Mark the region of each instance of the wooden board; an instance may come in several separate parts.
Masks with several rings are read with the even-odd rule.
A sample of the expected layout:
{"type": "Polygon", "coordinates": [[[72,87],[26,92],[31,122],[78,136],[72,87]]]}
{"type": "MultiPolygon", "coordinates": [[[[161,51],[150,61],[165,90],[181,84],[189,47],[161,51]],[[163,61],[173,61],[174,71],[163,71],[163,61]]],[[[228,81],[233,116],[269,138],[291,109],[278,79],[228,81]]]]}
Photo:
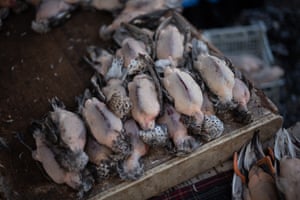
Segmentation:
{"type": "Polygon", "coordinates": [[[191,154],[185,157],[177,157],[147,171],[143,177],[136,181],[132,182],[124,182],[109,189],[103,192],[90,197],[89,200],[111,199],[115,200],[122,199],[147,199],[167,189],[191,178],[196,175],[209,169],[227,160],[232,156],[234,151],[238,151],[245,142],[250,139],[255,131],[260,130],[261,140],[264,141],[270,138],[282,125],[283,120],[280,116],[272,113],[268,113],[256,121],[248,125],[234,131],[204,145],[191,154]]]}

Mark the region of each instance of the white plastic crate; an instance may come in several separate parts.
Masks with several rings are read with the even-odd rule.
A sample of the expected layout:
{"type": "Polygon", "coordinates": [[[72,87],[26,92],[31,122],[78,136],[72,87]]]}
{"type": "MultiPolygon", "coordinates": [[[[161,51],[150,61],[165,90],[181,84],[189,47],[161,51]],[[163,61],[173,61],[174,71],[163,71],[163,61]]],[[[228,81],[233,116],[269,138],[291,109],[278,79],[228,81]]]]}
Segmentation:
{"type": "Polygon", "coordinates": [[[264,22],[260,22],[252,25],[245,26],[241,26],[226,28],[222,28],[206,30],[203,32],[203,36],[209,41],[213,44],[219,49],[226,55],[250,54],[257,56],[262,59],[265,63],[269,65],[273,63],[274,59],[266,36],[266,28],[264,22]]]}
{"type": "MultiPolygon", "coordinates": [[[[245,26],[240,26],[224,28],[211,29],[203,31],[204,38],[218,48],[224,55],[229,56],[234,56],[246,54],[251,54],[256,56],[261,59],[266,63],[266,67],[270,67],[274,62],[274,58],[272,53],[270,47],[266,34],[266,25],[261,21],[256,24],[245,26]]],[[[262,85],[261,84],[259,88],[263,89],[267,96],[268,96],[277,104],[279,101],[280,92],[280,88],[285,82],[281,79],[275,81],[269,82],[262,85]]]]}

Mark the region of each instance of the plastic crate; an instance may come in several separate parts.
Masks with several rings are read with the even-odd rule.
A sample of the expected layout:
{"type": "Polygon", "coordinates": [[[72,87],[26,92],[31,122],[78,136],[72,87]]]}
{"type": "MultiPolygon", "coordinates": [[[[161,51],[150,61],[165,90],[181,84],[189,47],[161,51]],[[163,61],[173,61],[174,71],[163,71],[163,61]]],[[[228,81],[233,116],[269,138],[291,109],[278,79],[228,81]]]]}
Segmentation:
{"type": "Polygon", "coordinates": [[[262,59],[266,64],[273,64],[274,60],[266,35],[266,28],[264,22],[259,22],[259,23],[247,26],[241,26],[226,28],[211,29],[203,32],[203,36],[209,41],[213,44],[219,49],[226,55],[237,55],[242,53],[246,53],[255,55],[262,59]]]}
{"type": "MultiPolygon", "coordinates": [[[[228,56],[235,56],[243,54],[251,54],[256,56],[261,59],[266,63],[266,67],[270,67],[274,62],[274,58],[272,53],[270,47],[266,34],[266,25],[261,21],[256,24],[245,26],[238,26],[234,27],[224,28],[211,29],[203,31],[203,35],[205,39],[214,45],[223,53],[228,56]]],[[[269,82],[259,86],[259,88],[263,89],[267,96],[274,101],[275,105],[279,102],[280,92],[280,88],[285,82],[281,79],[275,81],[269,82]]]]}

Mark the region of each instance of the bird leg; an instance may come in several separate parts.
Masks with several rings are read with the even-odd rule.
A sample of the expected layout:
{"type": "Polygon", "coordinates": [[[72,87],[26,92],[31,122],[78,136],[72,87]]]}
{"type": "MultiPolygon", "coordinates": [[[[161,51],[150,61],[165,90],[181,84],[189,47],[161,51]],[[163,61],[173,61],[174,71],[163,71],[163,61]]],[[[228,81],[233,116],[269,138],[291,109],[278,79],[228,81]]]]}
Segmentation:
{"type": "Polygon", "coordinates": [[[271,147],[269,147],[267,148],[268,152],[268,153],[273,162],[275,161],[275,157],[274,152],[271,147]]]}
{"type": "Polygon", "coordinates": [[[247,183],[246,182],[246,178],[239,169],[238,166],[238,153],[236,152],[234,152],[233,163],[233,169],[236,174],[236,175],[240,177],[243,184],[247,183]]]}
{"type": "Polygon", "coordinates": [[[268,166],[269,169],[273,176],[274,174],[275,176],[276,171],[274,167],[270,156],[266,156],[262,158],[263,159],[258,160],[256,164],[259,166],[261,165],[265,165],[264,164],[268,166]]]}

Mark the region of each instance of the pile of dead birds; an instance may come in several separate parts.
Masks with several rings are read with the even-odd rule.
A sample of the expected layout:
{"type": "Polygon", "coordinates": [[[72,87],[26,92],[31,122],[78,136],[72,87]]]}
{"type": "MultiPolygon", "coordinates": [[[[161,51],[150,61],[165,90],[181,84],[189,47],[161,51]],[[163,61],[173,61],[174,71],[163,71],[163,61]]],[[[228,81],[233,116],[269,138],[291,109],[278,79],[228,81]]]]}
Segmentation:
{"type": "Polygon", "coordinates": [[[36,143],[36,149],[33,153],[33,158],[41,162],[45,170],[53,181],[60,184],[64,183],[82,193],[91,190],[95,180],[99,182],[112,175],[117,175],[124,180],[135,180],[143,176],[144,168],[141,158],[147,155],[150,148],[165,148],[177,156],[184,156],[192,152],[202,144],[220,137],[224,131],[224,122],[217,115],[224,113],[231,113],[233,118],[242,123],[250,123],[252,115],[247,106],[251,96],[248,82],[235,68],[228,59],[224,57],[208,43],[202,39],[200,34],[178,13],[174,11],[167,10],[152,14],[136,17],[133,21],[118,23],[111,36],[116,50],[107,50],[92,46],[87,47],[87,54],[83,57],[95,70],[95,74],[91,79],[91,88],[85,90],[81,96],[77,98],[78,106],[78,112],[68,111],[63,104],[56,97],[50,101],[53,109],[45,118],[33,124],[33,133],[36,143]]]}
{"type": "MultiPolygon", "coordinates": [[[[44,34],[70,17],[72,12],[79,6],[91,7],[100,10],[106,10],[118,13],[112,24],[100,28],[99,34],[102,39],[111,39],[113,48],[105,49],[90,45],[83,59],[95,69],[95,74],[91,79],[91,87],[85,90],[81,96],[77,97],[78,111],[67,110],[63,103],[56,97],[50,100],[52,108],[43,119],[35,121],[32,125],[36,148],[32,153],[33,158],[41,163],[48,176],[57,184],[65,184],[78,191],[80,196],[91,189],[95,183],[100,182],[111,176],[117,176],[125,180],[136,180],[143,176],[144,168],[142,158],[147,156],[150,148],[166,148],[173,156],[187,156],[203,144],[220,137],[224,132],[224,127],[227,122],[221,116],[225,113],[230,114],[235,121],[246,124],[250,122],[252,117],[247,105],[251,96],[251,85],[230,61],[220,52],[203,39],[197,30],[175,11],[181,9],[180,0],[130,0],[126,1],[112,0],[25,0],[37,8],[36,18],[32,23],[33,30],[44,34]]],[[[259,143],[258,135],[247,145],[242,148],[239,157],[235,156],[235,171],[232,192],[234,198],[241,199],[247,195],[266,194],[264,186],[262,194],[256,191],[251,182],[256,180],[252,173],[263,171],[259,166],[277,160],[276,171],[269,164],[270,177],[265,178],[267,183],[271,183],[271,195],[277,195],[275,181],[283,194],[291,184],[281,177],[285,171],[281,167],[288,162],[285,155],[295,158],[291,143],[299,144],[298,140],[290,139],[284,130],[278,133],[275,145],[275,156],[271,159],[265,155],[259,143]],[[279,152],[288,149],[290,152],[279,152]],[[288,148],[282,146],[288,143],[288,148]]],[[[15,6],[0,0],[0,7],[6,7],[0,11],[0,18],[7,17],[8,7],[15,6]]],[[[295,195],[291,192],[286,195],[295,195]]]]}
{"type": "Polygon", "coordinates": [[[102,39],[110,39],[113,47],[105,50],[95,46],[88,46],[84,60],[95,69],[95,74],[91,79],[91,87],[85,90],[81,96],[76,98],[78,103],[78,111],[67,110],[63,103],[55,97],[50,100],[52,108],[43,119],[35,121],[32,125],[36,148],[32,154],[33,158],[41,163],[44,169],[54,182],[60,184],[66,184],[72,188],[79,191],[80,196],[91,189],[95,182],[100,182],[110,176],[118,175],[121,179],[130,180],[135,180],[143,176],[144,168],[141,158],[147,155],[150,148],[164,148],[176,156],[184,156],[190,153],[203,144],[219,137],[223,134],[226,121],[220,119],[220,115],[228,113],[237,121],[241,123],[249,123],[252,117],[247,105],[250,99],[251,85],[226,57],[202,38],[198,31],[181,16],[176,10],[180,10],[181,1],[167,0],[160,0],[148,1],[144,0],[114,1],[94,0],[90,1],[82,0],[47,0],[39,1],[30,0],[26,1],[37,6],[36,18],[32,23],[32,28],[39,33],[44,33],[50,31],[52,27],[69,18],[72,11],[78,6],[90,6],[98,9],[111,10],[120,10],[114,21],[108,26],[101,27],[99,33],[102,39]]]}
{"type": "Polygon", "coordinates": [[[122,22],[127,21],[127,22],[139,16],[167,9],[174,9],[179,11],[183,8],[181,6],[182,0],[154,0],[150,1],[146,0],[0,0],[0,29],[3,22],[1,21],[8,17],[9,13],[12,11],[16,13],[19,13],[31,6],[35,7],[36,11],[35,19],[33,19],[31,25],[32,29],[38,33],[48,33],[52,28],[62,24],[72,16],[78,8],[94,10],[103,10],[108,11],[117,16],[114,21],[110,26],[102,28],[101,32],[108,37],[120,24],[122,22]]]}
{"type": "Polygon", "coordinates": [[[295,135],[290,133],[285,129],[279,129],[275,136],[274,149],[270,147],[268,149],[268,153],[265,154],[261,143],[259,139],[259,134],[255,133],[252,139],[246,144],[242,148],[239,153],[239,155],[235,152],[234,159],[234,171],[232,187],[232,199],[270,199],[274,200],[279,199],[284,199],[289,200],[298,199],[299,185],[299,166],[300,162],[299,157],[299,138],[295,135]]]}

